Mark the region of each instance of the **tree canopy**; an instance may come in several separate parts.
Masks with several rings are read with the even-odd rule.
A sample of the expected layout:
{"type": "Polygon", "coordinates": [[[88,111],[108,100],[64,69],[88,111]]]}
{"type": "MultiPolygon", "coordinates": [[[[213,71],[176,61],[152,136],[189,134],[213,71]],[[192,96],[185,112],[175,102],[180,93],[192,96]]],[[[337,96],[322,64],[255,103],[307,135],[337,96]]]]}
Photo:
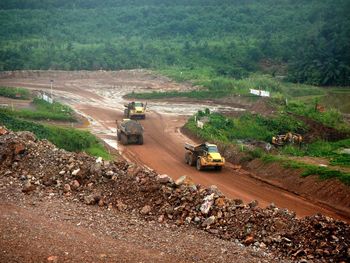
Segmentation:
{"type": "Polygon", "coordinates": [[[190,68],[209,68],[218,75],[240,78],[256,71],[267,70],[272,74],[287,74],[290,81],[310,83],[320,85],[350,85],[350,2],[346,0],[325,1],[309,0],[266,0],[262,1],[246,0],[132,0],[128,1],[116,0],[95,1],[91,0],[1,0],[0,5],[0,70],[33,69],[59,69],[70,70],[87,69],[91,70],[100,69],[111,70],[137,68],[161,68],[171,66],[178,66],[190,68]],[[266,65],[276,65],[271,68],[266,65]]]}

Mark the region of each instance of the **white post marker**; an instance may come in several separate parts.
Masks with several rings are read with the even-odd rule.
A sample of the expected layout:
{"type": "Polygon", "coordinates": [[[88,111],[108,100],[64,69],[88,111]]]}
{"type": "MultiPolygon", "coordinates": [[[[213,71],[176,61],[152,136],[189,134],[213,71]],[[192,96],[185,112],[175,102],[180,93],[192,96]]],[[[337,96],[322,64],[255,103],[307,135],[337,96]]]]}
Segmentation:
{"type": "Polygon", "coordinates": [[[51,99],[53,99],[52,90],[53,92],[53,84],[54,80],[51,79],[50,82],[50,87],[51,95],[51,99]]]}

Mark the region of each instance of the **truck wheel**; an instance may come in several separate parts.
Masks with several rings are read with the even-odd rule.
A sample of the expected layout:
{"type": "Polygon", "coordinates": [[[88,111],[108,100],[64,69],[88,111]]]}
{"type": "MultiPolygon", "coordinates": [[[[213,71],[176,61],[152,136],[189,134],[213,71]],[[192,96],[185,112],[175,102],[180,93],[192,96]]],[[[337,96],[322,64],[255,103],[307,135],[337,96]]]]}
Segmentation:
{"type": "Polygon", "coordinates": [[[185,162],[186,164],[190,164],[190,161],[189,152],[186,152],[185,155],[185,162]]]}
{"type": "Polygon", "coordinates": [[[121,141],[123,145],[127,145],[128,144],[128,140],[127,136],[123,133],[121,135],[121,141]]]}
{"type": "Polygon", "coordinates": [[[196,164],[196,160],[193,155],[194,154],[190,154],[189,159],[189,165],[191,166],[195,166],[196,164]]]}
{"type": "Polygon", "coordinates": [[[120,141],[121,139],[121,135],[119,131],[117,131],[117,140],[120,141]]]}
{"type": "Polygon", "coordinates": [[[198,171],[201,171],[203,168],[201,164],[200,158],[197,159],[196,167],[198,171]]]}
{"type": "Polygon", "coordinates": [[[222,170],[222,166],[217,166],[216,165],[215,170],[220,171],[222,170]]]}
{"type": "Polygon", "coordinates": [[[138,144],[141,145],[143,144],[143,135],[140,135],[138,138],[138,144]]]}

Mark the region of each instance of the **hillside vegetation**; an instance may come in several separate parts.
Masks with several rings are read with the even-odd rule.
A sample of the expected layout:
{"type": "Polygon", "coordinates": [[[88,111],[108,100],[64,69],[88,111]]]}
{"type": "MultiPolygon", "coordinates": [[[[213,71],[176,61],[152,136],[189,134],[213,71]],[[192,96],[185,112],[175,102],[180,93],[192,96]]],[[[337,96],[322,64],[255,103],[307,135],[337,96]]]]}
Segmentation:
{"type": "Polygon", "coordinates": [[[350,85],[350,2],[346,0],[331,1],[303,0],[266,0],[262,1],[224,0],[220,1],[208,0],[136,0],[132,1],[110,0],[105,1],[81,0],[59,0],[43,1],[3,0],[0,4],[0,70],[33,69],[63,69],[68,70],[87,69],[92,70],[101,69],[112,70],[138,68],[166,69],[183,74],[197,74],[208,79],[219,78],[245,78],[253,72],[260,71],[274,75],[287,75],[290,81],[322,85],[350,85]]]}

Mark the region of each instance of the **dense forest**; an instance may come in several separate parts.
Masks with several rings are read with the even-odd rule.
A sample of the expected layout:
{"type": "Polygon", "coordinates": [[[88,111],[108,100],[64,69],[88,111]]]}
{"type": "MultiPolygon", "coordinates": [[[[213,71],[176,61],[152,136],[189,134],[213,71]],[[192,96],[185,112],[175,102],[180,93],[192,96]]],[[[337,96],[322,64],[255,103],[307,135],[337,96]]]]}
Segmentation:
{"type": "Polygon", "coordinates": [[[284,75],[291,81],[321,85],[350,86],[350,1],[346,0],[217,0],[103,0],[0,0],[0,70],[34,69],[93,70],[99,69],[110,70],[141,68],[160,69],[170,67],[180,67],[188,70],[202,68],[208,69],[216,75],[237,78],[243,78],[254,72],[267,72],[273,75],[284,75]]]}

